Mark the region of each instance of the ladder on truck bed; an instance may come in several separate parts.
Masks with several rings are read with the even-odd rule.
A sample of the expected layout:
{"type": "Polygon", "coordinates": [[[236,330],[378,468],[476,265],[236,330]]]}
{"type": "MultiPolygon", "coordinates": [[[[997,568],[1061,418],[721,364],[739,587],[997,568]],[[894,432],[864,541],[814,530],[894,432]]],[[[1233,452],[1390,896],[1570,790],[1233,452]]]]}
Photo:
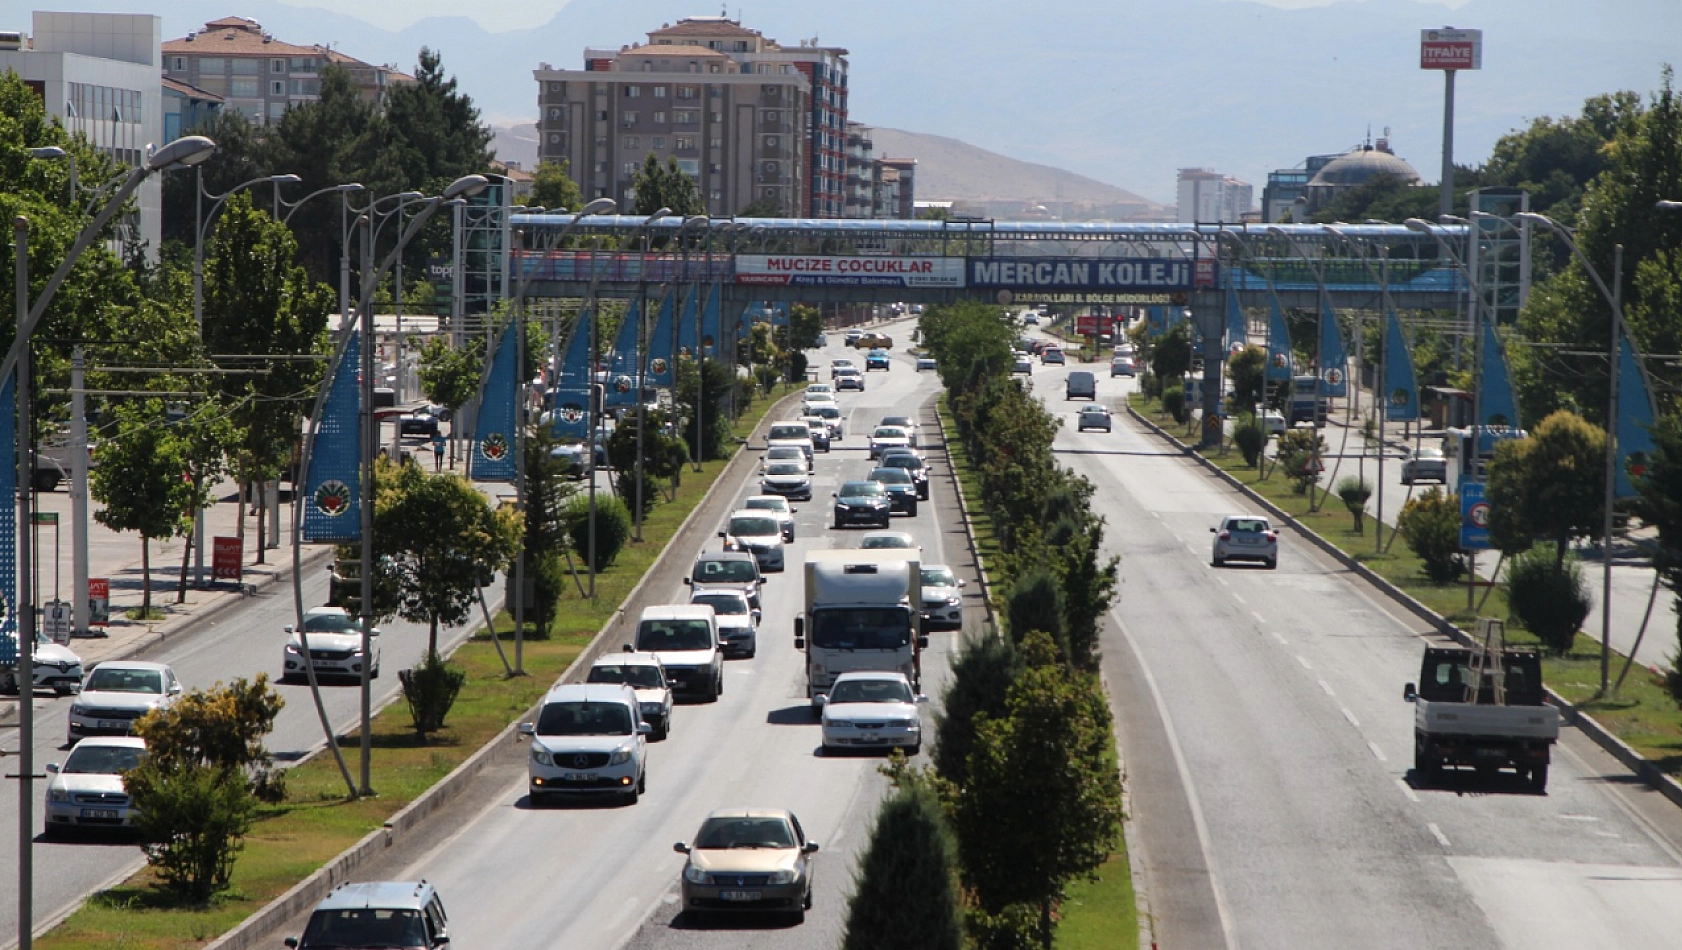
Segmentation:
{"type": "Polygon", "coordinates": [[[1479,704],[1485,682],[1490,686],[1491,698],[1487,701],[1496,705],[1506,705],[1504,657],[1504,621],[1496,618],[1485,618],[1479,617],[1476,626],[1476,637],[1470,662],[1470,676],[1465,684],[1466,692],[1465,703],[1479,704]]]}

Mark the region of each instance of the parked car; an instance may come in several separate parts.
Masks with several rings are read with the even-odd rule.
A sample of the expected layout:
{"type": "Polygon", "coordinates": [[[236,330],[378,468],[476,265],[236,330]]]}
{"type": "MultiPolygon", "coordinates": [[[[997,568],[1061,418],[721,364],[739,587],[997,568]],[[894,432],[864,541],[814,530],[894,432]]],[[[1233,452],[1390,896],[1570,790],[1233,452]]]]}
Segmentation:
{"type": "Polygon", "coordinates": [[[1401,484],[1410,485],[1418,481],[1432,481],[1441,484],[1447,484],[1448,466],[1446,456],[1440,448],[1428,446],[1406,451],[1401,468],[1401,484]]]}
{"type": "Polygon", "coordinates": [[[708,815],[691,843],[676,843],[673,850],[688,857],[680,877],[682,909],[685,916],[717,911],[737,912],[748,911],[782,913],[801,923],[812,904],[813,857],[820,845],[807,839],[795,815],[781,809],[733,808],[716,810],[708,815]]]}
{"type": "Polygon", "coordinates": [[[760,612],[750,606],[746,597],[738,591],[715,591],[692,592],[690,602],[711,607],[714,612],[723,651],[726,657],[732,656],[750,658],[756,656],[756,633],[760,612]]]}
{"type": "Polygon", "coordinates": [[[891,502],[882,483],[874,481],[853,481],[844,483],[835,494],[833,528],[839,528],[859,524],[887,528],[891,519],[891,502]]]}
{"type": "MultiPolygon", "coordinates": [[[[589,683],[623,684],[631,687],[636,696],[642,719],[651,726],[650,739],[663,740],[669,735],[673,705],[673,695],[662,664],[655,655],[625,650],[620,652],[604,654],[593,661],[585,680],[589,683]]],[[[741,596],[718,593],[709,596],[741,596]]]]}
{"type": "Polygon", "coordinates": [[[913,517],[917,515],[918,499],[916,486],[909,472],[898,467],[879,467],[870,471],[869,478],[882,484],[887,493],[892,511],[899,511],[913,517]]]}
{"type": "Polygon", "coordinates": [[[891,360],[888,351],[881,349],[873,349],[868,352],[865,362],[865,370],[879,369],[885,371],[891,371],[891,360]]]}
{"type": "Polygon", "coordinates": [[[294,950],[337,950],[349,947],[379,947],[394,950],[441,950],[450,946],[447,914],[434,886],[424,880],[417,882],[354,882],[340,885],[319,903],[311,915],[301,938],[287,937],[283,945],[294,950]]]}
{"type": "Polygon", "coordinates": [[[797,513],[797,509],[793,509],[787,497],[777,494],[764,494],[747,497],[742,505],[746,509],[770,512],[777,517],[781,526],[785,543],[793,543],[796,538],[796,525],[793,515],[797,513]]]}
{"type": "Polygon", "coordinates": [[[922,738],[921,705],[927,702],[927,697],[915,693],[904,673],[881,671],[848,671],[837,676],[826,697],[821,716],[821,739],[826,755],[838,749],[905,749],[908,755],[919,754],[922,738]]]}
{"type": "Polygon", "coordinates": [[[962,611],[961,598],[964,584],[947,565],[931,565],[921,566],[921,613],[930,628],[955,629],[962,627],[962,611]]]}
{"type": "Polygon", "coordinates": [[[1081,409],[1077,416],[1077,431],[1085,431],[1089,429],[1101,429],[1106,432],[1112,432],[1112,417],[1109,409],[1099,405],[1089,405],[1081,409]]]}
{"type": "MultiPolygon", "coordinates": [[[[323,606],[306,609],[303,618],[303,631],[308,634],[311,665],[319,678],[333,677],[360,679],[363,663],[361,623],[343,607],[323,606]]],[[[304,664],[302,640],[295,625],[286,625],[285,632],[289,635],[284,650],[281,683],[307,682],[308,674],[304,664]]],[[[370,630],[370,647],[372,658],[369,674],[370,678],[377,678],[380,671],[380,657],[379,628],[370,630]]]]}
{"type": "Polygon", "coordinates": [[[651,653],[661,662],[674,693],[696,695],[709,702],[716,701],[723,689],[723,655],[715,614],[710,606],[703,604],[648,606],[640,615],[634,646],[638,652],[651,653]]]}
{"type": "Polygon", "coordinates": [[[1126,377],[1136,377],[1137,369],[1135,362],[1131,356],[1117,355],[1110,360],[1110,374],[1112,378],[1119,376],[1126,377]]]}
{"type": "Polygon", "coordinates": [[[173,703],[184,689],[170,666],[156,662],[125,660],[103,662],[87,674],[80,693],[69,707],[67,737],[72,742],[91,736],[126,735],[132,733],[134,721],[146,713],[173,703]]]}
{"type": "Polygon", "coordinates": [[[72,831],[130,831],[134,828],[135,810],[124,785],[123,774],[139,765],[146,749],[144,740],[132,736],[88,737],[75,745],[64,763],[49,763],[46,767],[48,778],[43,812],[45,816],[44,834],[48,838],[59,838],[72,831]]]}
{"type": "MultiPolygon", "coordinates": [[[[82,659],[66,646],[58,644],[44,636],[37,636],[33,659],[33,682],[36,690],[50,689],[60,696],[71,695],[81,688],[84,675],[82,659]]],[[[0,668],[0,692],[14,693],[18,692],[14,671],[0,668]]]]}
{"type": "Polygon", "coordinates": [[[1265,517],[1249,515],[1231,515],[1224,518],[1219,526],[1210,529],[1216,536],[1213,542],[1211,565],[1217,567],[1234,560],[1261,561],[1269,569],[1277,568],[1278,536],[1265,517]]]}

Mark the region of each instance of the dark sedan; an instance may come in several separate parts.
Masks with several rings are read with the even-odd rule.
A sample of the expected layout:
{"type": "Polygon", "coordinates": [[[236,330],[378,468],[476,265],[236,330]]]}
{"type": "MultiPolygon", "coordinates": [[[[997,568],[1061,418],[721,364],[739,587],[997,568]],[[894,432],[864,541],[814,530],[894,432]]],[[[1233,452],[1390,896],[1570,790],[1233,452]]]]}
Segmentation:
{"type": "Polygon", "coordinates": [[[910,449],[890,449],[883,453],[879,460],[880,467],[905,469],[911,476],[916,489],[917,497],[921,500],[929,500],[928,468],[923,459],[910,449]]]}
{"type": "Polygon", "coordinates": [[[904,513],[914,517],[917,513],[919,499],[916,486],[909,472],[901,468],[887,467],[879,467],[871,471],[869,477],[882,484],[888,495],[891,505],[891,511],[904,513]]]}
{"type": "Polygon", "coordinates": [[[885,528],[889,525],[893,507],[883,483],[876,481],[845,482],[835,494],[834,517],[834,527],[838,528],[853,525],[862,525],[885,528]]]}

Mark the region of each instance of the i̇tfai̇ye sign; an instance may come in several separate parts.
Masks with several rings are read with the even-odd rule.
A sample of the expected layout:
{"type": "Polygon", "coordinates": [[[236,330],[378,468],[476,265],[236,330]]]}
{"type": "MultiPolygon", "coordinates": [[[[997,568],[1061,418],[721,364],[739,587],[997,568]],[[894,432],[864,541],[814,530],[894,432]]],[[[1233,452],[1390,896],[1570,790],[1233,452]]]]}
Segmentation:
{"type": "Polygon", "coordinates": [[[1481,70],[1481,57],[1482,37],[1481,30],[1462,30],[1445,28],[1421,30],[1420,68],[1430,70],[1481,70]]]}

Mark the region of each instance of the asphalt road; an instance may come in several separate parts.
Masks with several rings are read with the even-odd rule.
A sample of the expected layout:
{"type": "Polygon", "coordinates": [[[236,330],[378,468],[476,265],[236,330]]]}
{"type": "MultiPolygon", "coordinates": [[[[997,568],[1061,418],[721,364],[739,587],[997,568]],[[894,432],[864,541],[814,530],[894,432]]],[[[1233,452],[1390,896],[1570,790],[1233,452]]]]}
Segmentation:
{"type": "MultiPolygon", "coordinates": [[[[1425,629],[1294,535],[1283,533],[1279,569],[1210,567],[1210,528],[1222,514],[1255,510],[1246,501],[1117,412],[1115,432],[1073,432],[1073,404],[1062,398],[1066,369],[1036,366],[1033,387],[1069,422],[1056,441],[1059,459],[1094,482],[1096,510],[1108,519],[1108,547],[1122,557],[1120,598],[1104,641],[1104,667],[1125,746],[1140,848],[1161,947],[1326,948],[1669,948],[1682,928],[1682,821],[1676,808],[1643,787],[1571,729],[1557,748],[1547,795],[1526,794],[1514,781],[1457,781],[1427,788],[1411,774],[1412,708],[1400,700],[1403,682],[1416,678],[1425,629]]],[[[1128,383],[1099,372],[1099,398],[1117,405],[1128,383]]]]}

